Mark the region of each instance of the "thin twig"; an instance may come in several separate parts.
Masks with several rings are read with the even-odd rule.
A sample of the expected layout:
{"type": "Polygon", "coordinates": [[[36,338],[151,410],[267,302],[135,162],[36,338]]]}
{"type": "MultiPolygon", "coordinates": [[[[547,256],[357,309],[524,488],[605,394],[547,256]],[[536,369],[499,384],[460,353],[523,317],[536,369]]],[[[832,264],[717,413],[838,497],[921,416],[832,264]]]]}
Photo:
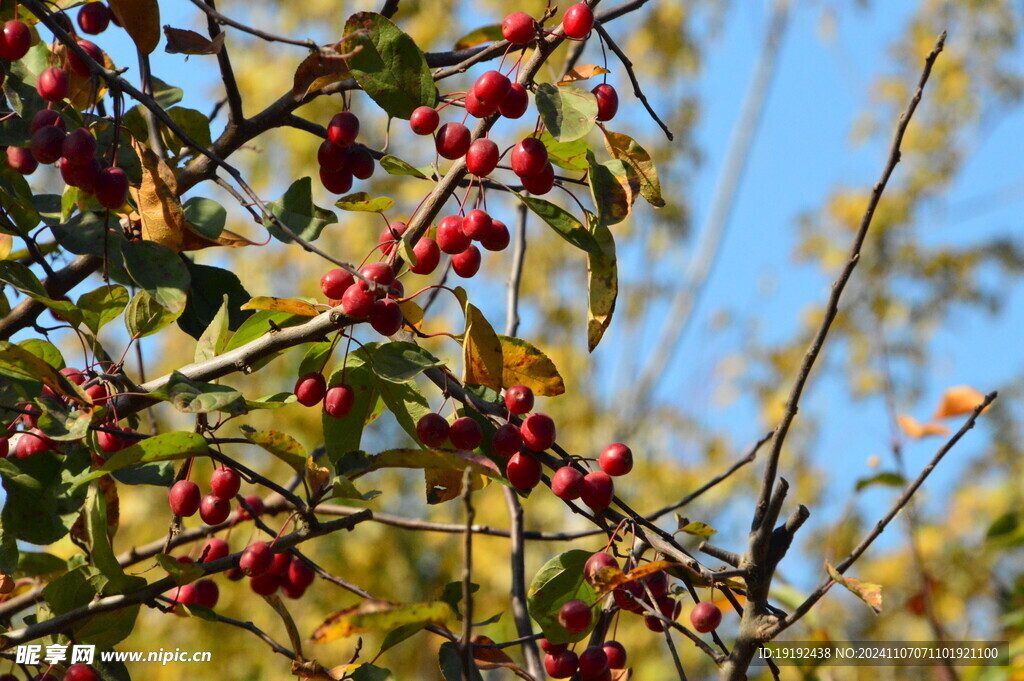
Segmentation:
{"type": "Polygon", "coordinates": [[[475,510],[472,504],[472,469],[468,467],[464,471],[462,479],[462,497],[465,514],[463,574],[462,573],[463,607],[463,624],[461,641],[462,661],[462,676],[464,681],[472,681],[472,670],[475,666],[472,647],[472,629],[473,607],[472,584],[472,549],[473,523],[475,516],[475,510]]]}
{"type": "Polygon", "coordinates": [[[641,101],[651,117],[660,127],[671,142],[674,138],[672,132],[656,113],[641,88],[633,67],[633,63],[612,38],[599,21],[594,23],[594,28],[600,35],[612,51],[620,60],[633,86],[634,95],[641,101]]]}

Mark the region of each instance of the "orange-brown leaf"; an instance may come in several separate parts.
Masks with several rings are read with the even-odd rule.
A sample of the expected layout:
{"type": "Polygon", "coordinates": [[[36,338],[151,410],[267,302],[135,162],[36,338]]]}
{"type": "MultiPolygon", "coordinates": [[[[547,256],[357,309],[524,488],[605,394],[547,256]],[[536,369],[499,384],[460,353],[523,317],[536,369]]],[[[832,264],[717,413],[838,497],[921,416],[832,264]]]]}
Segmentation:
{"type": "Polygon", "coordinates": [[[595,76],[609,73],[608,70],[600,66],[592,64],[588,64],[575,67],[565,74],[562,79],[558,82],[558,85],[564,85],[579,81],[586,80],[595,76]]]}
{"type": "Polygon", "coordinates": [[[965,385],[950,387],[945,391],[933,417],[935,419],[947,418],[969,413],[984,401],[984,395],[972,387],[965,385]]]}
{"type": "Polygon", "coordinates": [[[142,167],[142,180],[138,189],[132,188],[131,191],[138,207],[143,239],[157,242],[176,252],[184,251],[184,212],[177,194],[177,182],[172,170],[165,162],[144,144],[133,138],[131,142],[140,160],[142,167]]]}
{"type": "MultiPolygon", "coordinates": [[[[502,650],[495,648],[487,648],[473,647],[473,656],[478,668],[482,670],[489,670],[501,668],[507,668],[526,681],[534,681],[531,676],[515,663],[513,659],[502,650]]],[[[478,635],[473,637],[473,643],[478,645],[490,645],[495,642],[487,636],[478,635]]]]}
{"type": "Polygon", "coordinates": [[[238,234],[228,230],[222,230],[219,236],[212,239],[198,232],[191,223],[185,222],[182,238],[182,251],[200,250],[208,247],[221,246],[231,248],[239,248],[252,245],[259,245],[238,234]]]}
{"type": "Polygon", "coordinates": [[[139,51],[144,54],[150,54],[156,49],[160,38],[160,16],[158,0],[109,0],[109,5],[119,22],[135,43],[139,51]]]}
{"type": "Polygon", "coordinates": [[[844,587],[863,601],[877,614],[881,613],[882,607],[882,589],[881,585],[863,582],[851,577],[846,577],[838,572],[832,565],[826,562],[826,570],[832,579],[844,587]]]}
{"type": "Polygon", "coordinates": [[[922,424],[912,417],[902,413],[898,418],[898,422],[900,427],[909,438],[916,439],[921,439],[928,436],[937,435],[946,435],[950,432],[949,428],[940,423],[932,422],[922,424]]]}
{"type": "Polygon", "coordinates": [[[346,60],[340,56],[313,53],[301,62],[295,73],[293,83],[293,96],[299,98],[323,88],[332,83],[348,79],[351,75],[348,69],[346,60]]]}
{"type": "Polygon", "coordinates": [[[165,51],[170,54],[203,55],[217,55],[222,49],[225,35],[222,31],[212,40],[192,30],[180,29],[165,25],[163,29],[166,39],[165,51]]]}

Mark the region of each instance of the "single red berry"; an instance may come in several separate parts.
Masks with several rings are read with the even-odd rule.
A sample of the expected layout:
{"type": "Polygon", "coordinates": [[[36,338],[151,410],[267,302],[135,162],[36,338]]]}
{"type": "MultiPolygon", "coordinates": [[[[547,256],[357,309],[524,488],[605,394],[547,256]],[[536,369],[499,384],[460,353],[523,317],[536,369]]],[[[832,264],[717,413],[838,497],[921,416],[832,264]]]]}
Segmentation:
{"type": "Polygon", "coordinates": [[[603,510],[609,506],[612,500],[614,488],[612,480],[607,474],[601,471],[594,471],[584,477],[581,497],[584,503],[595,512],[603,510]]]}
{"type": "Polygon", "coordinates": [[[287,575],[280,576],[280,588],[286,597],[292,599],[299,599],[304,595],[305,589],[291,583],[287,575]]]}
{"type": "Polygon", "coordinates": [[[5,23],[0,38],[0,58],[12,61],[19,60],[26,55],[31,45],[31,32],[23,22],[16,20],[10,20],[5,23]]]}
{"type": "Polygon", "coordinates": [[[219,588],[213,580],[209,579],[200,579],[194,584],[195,592],[195,604],[211,609],[215,607],[219,599],[219,588]]]}
{"type": "Polygon", "coordinates": [[[548,163],[544,170],[540,174],[533,176],[521,177],[524,189],[532,194],[539,196],[549,193],[554,186],[555,176],[552,165],[548,163]]]}
{"type": "Polygon", "coordinates": [[[583,481],[583,474],[570,466],[563,466],[554,473],[551,478],[551,488],[553,493],[561,499],[568,501],[578,499],[582,493],[583,481]]]}
{"type": "Polygon", "coordinates": [[[466,165],[469,172],[475,175],[482,177],[489,175],[497,166],[499,159],[499,150],[496,144],[492,140],[485,138],[480,138],[473,142],[468,149],[466,157],[466,165]]]}
{"type": "Polygon", "coordinates": [[[348,271],[341,268],[336,268],[323,275],[320,281],[321,290],[329,299],[336,300],[340,300],[343,296],[345,292],[354,282],[354,276],[348,271]]]}
{"type": "Polygon", "coordinates": [[[632,452],[629,447],[621,443],[613,443],[605,448],[599,456],[599,464],[602,470],[609,475],[614,476],[622,476],[627,474],[632,470],[633,464],[632,452]]]}
{"type": "Polygon", "coordinates": [[[529,413],[534,408],[534,393],[529,387],[521,385],[515,385],[506,389],[504,401],[507,408],[512,414],[520,415],[529,413]]]}
{"type": "Polygon", "coordinates": [[[626,665],[626,652],[624,646],[617,641],[606,641],[603,645],[608,661],[608,667],[611,669],[624,669],[626,665]]]}
{"type": "Polygon", "coordinates": [[[455,215],[451,215],[442,219],[437,227],[436,236],[437,243],[441,251],[452,255],[463,252],[469,247],[471,240],[465,233],[463,227],[463,219],[455,215]]]}
{"type": "MultiPolygon", "coordinates": [[[[673,621],[676,620],[681,612],[681,603],[673,598],[663,597],[657,601],[657,608],[665,618],[673,621]]],[[[652,615],[645,615],[644,620],[645,626],[652,631],[657,632],[663,632],[666,627],[664,621],[659,618],[652,615]]]]}
{"type": "Polygon", "coordinates": [[[471,278],[479,271],[481,264],[481,255],[479,249],[474,245],[469,245],[467,249],[460,253],[452,256],[452,268],[459,277],[466,278],[471,278]]]}
{"type": "Polygon", "coordinates": [[[30,125],[30,134],[34,134],[39,128],[51,125],[58,126],[61,130],[65,130],[66,126],[62,116],[58,111],[51,109],[41,109],[33,118],[30,125]]]}
{"type": "Polygon", "coordinates": [[[238,494],[241,484],[241,480],[237,472],[233,469],[226,466],[222,466],[213,472],[210,482],[211,492],[221,499],[229,502],[238,494]]]}
{"type": "Polygon", "coordinates": [[[87,128],[82,127],[77,129],[66,136],[62,144],[62,157],[74,165],[84,165],[93,161],[97,148],[96,140],[87,128]]]}
{"type": "Polygon", "coordinates": [[[396,242],[400,240],[407,229],[408,225],[404,222],[399,221],[395,221],[390,223],[383,229],[379,238],[379,242],[383,254],[388,255],[392,252],[395,246],[396,242]]]}
{"type": "Polygon", "coordinates": [[[394,299],[388,298],[378,299],[374,304],[370,314],[370,322],[372,327],[379,333],[384,336],[391,336],[398,332],[402,326],[403,315],[400,307],[394,299]]]}
{"type": "Polygon", "coordinates": [[[110,22],[111,16],[111,12],[107,5],[101,2],[94,2],[84,5],[78,14],[77,19],[78,25],[84,33],[95,35],[104,32],[107,28],[110,22]]]}
{"type": "Polygon", "coordinates": [[[40,75],[37,81],[37,91],[43,99],[53,102],[60,102],[67,96],[69,85],[68,77],[64,69],[57,67],[52,67],[43,71],[40,75]]]}
{"type": "Polygon", "coordinates": [[[522,452],[513,455],[506,464],[506,476],[513,487],[518,490],[525,491],[532,489],[540,482],[541,474],[541,465],[535,458],[522,452]]]}
{"type": "Polygon", "coordinates": [[[492,220],[488,214],[484,211],[479,209],[474,209],[469,211],[463,219],[462,228],[465,235],[476,241],[480,241],[489,234],[493,224],[492,220]]]}
{"type": "Polygon", "coordinates": [[[224,573],[225,577],[231,581],[239,581],[243,579],[244,575],[241,570],[238,566],[227,569],[224,573]]]}
{"type": "Polygon", "coordinates": [[[387,288],[394,282],[395,276],[393,268],[386,263],[380,262],[371,262],[363,266],[360,271],[362,277],[371,282],[378,284],[382,287],[387,288]]]}
{"type": "Polygon", "coordinates": [[[352,410],[355,400],[355,394],[352,388],[346,384],[341,384],[332,387],[327,391],[324,402],[324,411],[330,416],[334,418],[342,418],[348,415],[352,410]]]}
{"type": "Polygon", "coordinates": [[[172,511],[175,515],[183,517],[191,517],[199,510],[201,498],[201,493],[199,487],[194,482],[187,480],[178,480],[171,488],[169,494],[169,504],[172,511]]]}
{"type": "Polygon", "coordinates": [[[170,595],[171,600],[183,605],[192,605],[196,603],[196,596],[194,584],[186,584],[173,590],[170,595]]]}
{"type": "Polygon", "coordinates": [[[556,429],[553,420],[547,415],[540,413],[533,413],[522,422],[521,430],[525,445],[534,452],[541,452],[550,448],[555,443],[556,435],[556,429]]]}
{"type": "Polygon", "coordinates": [[[227,556],[230,551],[228,543],[223,539],[216,537],[210,537],[204,544],[199,554],[201,563],[206,563],[218,560],[227,556]]]}
{"type": "Polygon", "coordinates": [[[357,179],[364,180],[368,179],[373,175],[375,167],[374,159],[365,148],[359,147],[350,147],[346,152],[346,164],[353,176],[357,179]]]}
{"type": "Polygon", "coordinates": [[[208,525],[216,525],[222,523],[228,518],[231,508],[230,503],[213,494],[207,494],[202,499],[200,505],[200,516],[204,523],[208,525]]]}
{"type": "Polygon", "coordinates": [[[104,452],[109,454],[119,451],[128,445],[129,441],[123,438],[117,434],[105,431],[97,431],[97,443],[104,452]]]}
{"type": "Polygon", "coordinates": [[[95,194],[98,201],[103,207],[112,210],[120,209],[127,199],[129,183],[128,178],[124,170],[118,167],[110,167],[100,171],[95,194]]]}
{"type": "Polygon", "coordinates": [[[524,45],[532,41],[535,37],[537,28],[535,20],[530,15],[523,12],[516,12],[506,16],[502,23],[501,28],[502,34],[505,40],[515,45],[524,45]]]}
{"type": "Polygon", "coordinates": [[[283,552],[274,555],[272,564],[267,574],[278,576],[282,576],[286,574],[289,567],[292,561],[292,555],[287,552],[283,552]]]}
{"type": "Polygon", "coordinates": [[[583,601],[578,599],[573,599],[562,605],[557,614],[557,621],[565,630],[573,634],[577,634],[586,630],[591,625],[593,614],[590,607],[583,601]]]}
{"type": "Polygon", "coordinates": [[[490,251],[502,251],[507,248],[510,242],[510,234],[506,225],[499,220],[492,220],[491,228],[487,235],[481,241],[481,245],[486,249],[490,251]]]}
{"type": "Polygon", "coordinates": [[[581,39],[586,37],[590,32],[594,23],[594,16],[590,7],[583,3],[577,3],[567,9],[562,21],[562,25],[566,35],[567,36],[574,39],[581,39]]]}
{"type": "Polygon", "coordinates": [[[492,115],[497,112],[499,104],[485,102],[476,95],[475,91],[471,88],[467,93],[464,100],[465,108],[468,113],[476,118],[485,118],[492,115]]]}
{"type": "Polygon", "coordinates": [[[436,110],[427,106],[420,106],[413,111],[410,118],[410,126],[413,132],[418,135],[430,135],[437,129],[439,122],[439,116],[436,110]]]}
{"type": "MultiPolygon", "coordinates": [[[[91,74],[90,65],[72,50],[67,50],[67,67],[74,73],[82,78],[88,78],[91,74]]],[[[77,44],[89,57],[99,65],[103,66],[105,61],[101,49],[93,42],[86,40],[78,40],[77,44]]]]}
{"type": "Polygon", "coordinates": [[[619,99],[616,91],[614,87],[606,83],[602,83],[592,89],[592,93],[596,96],[598,106],[597,121],[609,121],[613,119],[617,112],[619,104],[619,99]]]}
{"type": "Polygon", "coordinates": [[[309,565],[300,559],[294,559],[289,566],[287,573],[288,581],[292,584],[304,589],[311,585],[315,579],[315,573],[309,565]]]}
{"type": "Polygon", "coordinates": [[[38,167],[38,163],[28,148],[9,146],[6,152],[8,167],[23,175],[31,175],[38,167]]]}
{"type": "Polygon", "coordinates": [[[614,556],[606,552],[596,552],[586,562],[584,568],[584,575],[589,580],[594,579],[602,569],[610,567],[618,568],[618,563],[614,556]]]}
{"type": "Polygon", "coordinates": [[[523,440],[519,428],[515,425],[510,423],[506,423],[497,428],[492,439],[492,446],[496,454],[503,457],[508,458],[519,452],[523,444],[523,440]]]}
{"type": "Polygon", "coordinates": [[[96,673],[90,666],[83,664],[75,664],[68,667],[64,677],[64,681],[99,681],[99,677],[96,673]]]}
{"type": "MultiPolygon", "coordinates": [[[[248,495],[244,497],[245,502],[252,511],[253,514],[257,517],[261,516],[264,511],[264,504],[261,498],[255,495],[248,495]]],[[[239,511],[239,520],[247,520],[253,518],[243,505],[239,511]]]]}
{"type": "Polygon", "coordinates": [[[375,298],[374,294],[369,291],[361,284],[357,284],[349,287],[342,296],[341,303],[345,314],[354,319],[360,320],[364,320],[368,319],[372,311],[375,298]]]}
{"type": "Polygon", "coordinates": [[[450,426],[449,434],[449,438],[452,444],[456,449],[463,450],[474,450],[482,444],[483,435],[481,427],[475,420],[468,416],[464,416],[456,419],[450,426]]]}
{"type": "Polygon", "coordinates": [[[449,122],[438,130],[436,138],[436,148],[439,155],[446,159],[453,160],[460,158],[466,154],[470,146],[471,136],[467,127],[461,123],[449,122]]]}
{"type": "Polygon", "coordinates": [[[545,671],[553,678],[569,678],[577,671],[578,665],[578,659],[575,652],[564,650],[557,654],[547,654],[544,661],[545,671]]]}
{"type": "Polygon", "coordinates": [[[516,175],[522,178],[542,174],[548,161],[548,155],[546,147],[542,141],[531,136],[522,140],[513,147],[510,158],[511,166],[516,175]]]}
{"type": "Polygon", "coordinates": [[[83,165],[72,165],[67,158],[62,158],[59,163],[60,172],[63,178],[68,185],[77,187],[87,194],[94,194],[97,189],[102,168],[96,158],[91,159],[83,165]]]}
{"type": "Polygon", "coordinates": [[[491,70],[486,72],[479,77],[472,87],[474,93],[483,103],[496,108],[504,99],[508,94],[511,84],[510,80],[506,76],[495,70],[491,70]]]}
{"type": "Polygon", "coordinates": [[[450,430],[450,426],[446,420],[438,414],[431,412],[420,418],[416,427],[417,435],[421,443],[428,447],[441,447],[447,442],[450,430]]]}
{"type": "Polygon", "coordinates": [[[344,148],[334,144],[329,140],[324,140],[318,149],[317,156],[318,162],[321,168],[331,172],[337,172],[345,169],[346,165],[347,156],[344,148]]]}
{"type": "Polygon", "coordinates": [[[322,373],[316,372],[312,372],[299,377],[295,385],[294,391],[298,402],[304,406],[310,407],[320,403],[323,399],[327,390],[326,380],[322,373]]]}
{"type": "Polygon", "coordinates": [[[344,194],[351,190],[353,182],[353,175],[347,168],[343,168],[337,171],[330,171],[322,166],[319,171],[319,175],[321,182],[325,189],[335,194],[344,194]]]}
{"type": "Polygon", "coordinates": [[[269,546],[266,542],[258,541],[251,544],[243,551],[239,561],[239,566],[245,575],[251,577],[257,577],[268,573],[274,562],[274,556],[269,546]]]}
{"type": "Polygon", "coordinates": [[[413,250],[417,260],[416,265],[411,267],[411,271],[417,274],[426,275],[430,274],[435,270],[439,263],[440,259],[440,248],[435,240],[426,236],[422,236],[416,243],[413,250]]]}
{"type": "Polygon", "coordinates": [[[355,140],[359,131],[359,119],[352,112],[341,112],[333,116],[327,127],[328,139],[333,143],[342,147],[349,147],[355,140]]]}
{"type": "Polygon", "coordinates": [[[66,134],[60,127],[51,125],[39,128],[30,138],[30,148],[36,161],[42,164],[50,164],[59,160],[62,152],[62,147],[66,134]]]}
{"type": "Polygon", "coordinates": [[[279,577],[275,575],[261,575],[263,576],[252,578],[249,583],[251,590],[255,593],[262,596],[268,596],[273,594],[278,590],[281,581],[279,577]]]}
{"type": "Polygon", "coordinates": [[[542,638],[538,640],[538,644],[542,651],[551,655],[557,655],[567,650],[569,644],[553,644],[546,638],[542,638]]]}
{"type": "Polygon", "coordinates": [[[645,595],[649,594],[656,600],[660,599],[667,594],[669,584],[667,574],[663,571],[658,571],[644,577],[639,580],[645,595]]]}
{"type": "Polygon", "coordinates": [[[581,678],[587,681],[596,680],[609,669],[608,658],[602,646],[596,645],[586,648],[579,656],[578,665],[581,678]]]}
{"type": "Polygon", "coordinates": [[[507,94],[499,105],[499,111],[503,117],[510,119],[517,119],[522,117],[528,109],[529,103],[528,93],[525,87],[517,83],[512,83],[507,94]]]}
{"type": "Polygon", "coordinates": [[[701,633],[708,633],[714,631],[720,625],[722,618],[722,612],[717,606],[709,602],[705,601],[696,604],[691,612],[690,617],[691,623],[696,630],[701,633]]]}
{"type": "Polygon", "coordinates": [[[643,607],[640,602],[644,599],[643,588],[639,581],[631,581],[613,589],[613,597],[616,604],[620,609],[630,612],[637,613],[643,612],[643,607]]]}

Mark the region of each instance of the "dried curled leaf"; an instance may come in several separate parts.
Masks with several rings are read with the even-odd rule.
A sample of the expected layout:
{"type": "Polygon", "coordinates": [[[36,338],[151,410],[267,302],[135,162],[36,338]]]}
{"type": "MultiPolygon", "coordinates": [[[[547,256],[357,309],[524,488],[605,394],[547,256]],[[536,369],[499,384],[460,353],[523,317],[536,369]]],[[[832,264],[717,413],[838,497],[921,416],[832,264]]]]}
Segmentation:
{"type": "Polygon", "coordinates": [[[109,0],[109,5],[119,23],[134,41],[139,51],[143,54],[149,54],[153,52],[159,43],[160,35],[160,16],[158,0],[109,0]]]}
{"type": "Polygon", "coordinates": [[[826,562],[826,569],[829,575],[835,582],[840,584],[867,604],[876,614],[880,614],[882,609],[882,589],[881,585],[864,582],[851,577],[846,577],[841,574],[830,564],[826,562]]]}
{"type": "Polygon", "coordinates": [[[333,83],[352,78],[346,60],[340,55],[332,55],[319,52],[310,55],[303,60],[295,71],[293,82],[293,96],[300,98],[317,91],[333,83]]]}
{"type": "Polygon", "coordinates": [[[131,143],[142,164],[142,178],[140,187],[130,189],[138,208],[138,214],[141,225],[143,239],[156,242],[176,252],[184,251],[184,212],[178,196],[176,178],[168,165],[142,142],[132,138],[131,143]]]}
{"type": "Polygon", "coordinates": [[[163,29],[166,39],[165,51],[170,54],[203,55],[217,55],[222,49],[225,35],[222,31],[212,40],[192,30],[180,29],[165,25],[163,29]]]}
{"type": "Polygon", "coordinates": [[[566,73],[558,83],[559,86],[579,81],[586,80],[595,76],[610,73],[610,71],[600,66],[592,64],[588,64],[575,67],[566,73]]]}

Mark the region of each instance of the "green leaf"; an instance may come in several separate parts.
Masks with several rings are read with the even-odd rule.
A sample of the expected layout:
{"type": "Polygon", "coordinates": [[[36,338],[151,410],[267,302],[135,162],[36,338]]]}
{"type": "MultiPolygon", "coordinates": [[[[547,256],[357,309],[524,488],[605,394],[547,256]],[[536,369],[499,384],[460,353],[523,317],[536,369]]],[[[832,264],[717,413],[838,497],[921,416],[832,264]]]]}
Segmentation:
{"type": "Polygon", "coordinates": [[[326,341],[310,344],[310,345],[299,365],[297,373],[300,376],[310,373],[321,373],[328,361],[329,356],[332,352],[334,348],[334,343],[326,341]]]}
{"type": "Polygon", "coordinates": [[[587,151],[587,156],[589,167],[588,176],[590,189],[597,211],[599,220],[606,225],[619,224],[629,215],[639,187],[635,174],[623,161],[613,159],[599,164],[591,151],[587,151]]]}
{"type": "Polygon", "coordinates": [[[148,485],[167,488],[173,483],[175,472],[173,466],[169,461],[159,463],[134,465],[112,473],[115,480],[126,485],[148,485]]]}
{"type": "Polygon", "coordinates": [[[416,425],[423,416],[431,411],[428,401],[418,387],[415,382],[395,383],[381,379],[377,385],[380,395],[388,409],[393,415],[403,429],[415,442],[419,442],[416,432],[416,425]]]}
{"type": "Polygon", "coordinates": [[[211,359],[222,353],[229,337],[228,319],[229,297],[224,295],[222,305],[207,328],[197,342],[196,349],[194,355],[194,361],[198,363],[211,359]]]}
{"type": "Polygon", "coordinates": [[[0,260],[0,281],[10,285],[30,298],[52,310],[69,323],[76,327],[82,323],[82,315],[75,305],[68,301],[57,300],[50,297],[37,277],[29,268],[14,260],[0,260]]]}
{"type": "Polygon", "coordinates": [[[413,623],[434,624],[442,624],[450,618],[452,614],[448,604],[439,601],[409,604],[397,604],[367,599],[356,605],[331,614],[314,632],[311,640],[315,643],[324,643],[366,632],[387,630],[413,623]]]}
{"type": "MultiPolygon", "coordinates": [[[[206,115],[196,110],[183,107],[174,107],[165,111],[173,121],[190,137],[202,147],[209,149],[212,145],[210,126],[210,122],[206,115]]],[[[166,149],[175,153],[180,150],[186,158],[199,153],[190,147],[175,133],[165,126],[160,126],[166,149]]]]}
{"type": "Polygon", "coordinates": [[[639,179],[641,195],[652,205],[656,207],[663,207],[665,202],[661,194],[660,183],[655,166],[648,152],[629,136],[621,133],[605,131],[605,144],[609,152],[614,158],[622,161],[629,165],[639,179]]]}
{"type": "Polygon", "coordinates": [[[855,486],[855,490],[859,492],[863,489],[872,486],[881,485],[890,487],[901,488],[906,485],[906,481],[904,477],[896,472],[887,471],[889,472],[881,472],[871,476],[858,479],[855,486]]]}
{"type": "Polygon", "coordinates": [[[370,663],[364,663],[348,674],[348,677],[353,681],[386,681],[392,678],[392,673],[388,669],[376,666],[370,663]]]}
{"type": "Polygon", "coordinates": [[[127,241],[121,247],[125,267],[132,279],[142,288],[148,291],[157,303],[178,317],[184,311],[187,291],[191,288],[189,271],[179,255],[170,249],[153,241],[127,241]]]}
{"type": "MultiPolygon", "coordinates": [[[[326,226],[337,222],[337,218],[333,212],[316,206],[312,198],[312,182],[310,177],[304,177],[295,181],[280,199],[268,204],[270,211],[284,225],[298,236],[307,241],[315,241],[326,226]]],[[[292,243],[293,239],[283,231],[273,222],[268,221],[267,228],[274,237],[285,243],[292,243]]]]}
{"type": "Polygon", "coordinates": [[[424,349],[414,343],[404,342],[388,342],[380,345],[373,354],[373,370],[377,375],[386,380],[394,382],[403,382],[410,381],[428,368],[443,366],[443,362],[424,349]]]}
{"type": "Polygon", "coordinates": [[[107,513],[108,499],[102,491],[93,488],[89,490],[88,496],[83,514],[89,543],[91,562],[108,581],[108,586],[104,588],[104,593],[123,593],[146,586],[145,578],[126,575],[113,552],[107,513]]]}
{"type": "Polygon", "coordinates": [[[575,642],[585,639],[593,628],[597,618],[593,618],[594,622],[583,632],[570,634],[557,623],[557,613],[561,606],[569,600],[578,599],[588,603],[595,603],[596,593],[583,577],[583,567],[593,553],[582,550],[572,550],[556,556],[548,561],[534,576],[527,593],[527,605],[530,615],[541,627],[547,639],[555,644],[575,642]]]}
{"type": "Polygon", "coordinates": [[[182,563],[175,558],[168,554],[158,554],[156,557],[158,564],[164,569],[177,585],[181,586],[195,581],[204,575],[204,570],[200,567],[192,563],[182,563]]]}
{"type": "Polygon", "coordinates": [[[285,328],[303,323],[309,318],[284,312],[259,311],[253,314],[241,324],[229,340],[224,352],[229,352],[263,336],[274,328],[285,328]]]}
{"type": "Polygon", "coordinates": [[[385,155],[380,159],[379,164],[382,169],[390,175],[399,176],[410,176],[422,179],[429,179],[429,177],[420,170],[403,160],[391,155],[385,155]]]}
{"type": "Polygon", "coordinates": [[[77,518],[86,496],[86,489],[73,489],[73,478],[88,465],[88,455],[83,449],[73,458],[64,458],[52,451],[39,452],[25,459],[8,458],[0,460],[0,471],[6,496],[0,518],[6,539],[8,533],[15,538],[34,544],[45,545],[55,542],[64,537],[77,518]]]}
{"type": "Polygon", "coordinates": [[[158,332],[170,325],[180,316],[180,312],[173,312],[160,305],[152,295],[146,290],[139,290],[129,303],[125,312],[125,323],[128,333],[134,338],[142,338],[158,332]]]}
{"type": "Polygon", "coordinates": [[[192,197],[183,204],[185,220],[191,224],[199,233],[211,239],[216,239],[224,230],[227,218],[227,212],[225,208],[215,201],[201,197],[192,197]]]}
{"type": "Polygon", "coordinates": [[[52,227],[62,221],[62,196],[54,194],[35,194],[32,198],[33,205],[39,214],[42,222],[48,226],[52,227]]]}
{"type": "Polygon", "coordinates": [[[125,469],[138,464],[178,460],[193,457],[207,455],[209,450],[205,439],[200,434],[189,432],[171,432],[148,437],[114,454],[98,469],[74,481],[76,488],[104,475],[125,469]]]}
{"type": "Polygon", "coordinates": [[[571,85],[561,87],[546,83],[537,85],[535,96],[536,107],[548,131],[560,142],[570,142],[582,138],[595,127],[598,110],[596,95],[588,91],[571,85]]]}
{"type": "Polygon", "coordinates": [[[159,106],[165,110],[181,101],[183,97],[183,90],[174,86],[168,84],[156,77],[151,77],[153,92],[153,96],[159,106]]]}
{"type": "Polygon", "coordinates": [[[83,390],[78,386],[72,383],[44,359],[36,355],[32,351],[6,341],[0,341],[0,374],[4,374],[18,378],[26,378],[34,382],[40,382],[48,386],[59,394],[69,397],[81,404],[87,404],[88,400],[83,390]]]}
{"type": "Polygon", "coordinates": [[[7,212],[22,233],[26,233],[36,227],[40,223],[41,218],[32,201],[33,192],[24,176],[3,164],[0,168],[0,204],[7,212]]]}
{"type": "Polygon", "coordinates": [[[59,371],[67,366],[58,348],[51,343],[42,339],[36,338],[30,338],[17,343],[18,347],[28,351],[37,357],[44,360],[50,367],[59,371]]]}
{"type": "Polygon", "coordinates": [[[355,212],[366,212],[383,213],[393,207],[395,203],[394,200],[388,197],[381,197],[371,198],[366,192],[359,192],[342,197],[335,202],[336,206],[343,210],[355,212]]]}
{"type": "Polygon", "coordinates": [[[322,420],[326,450],[330,457],[340,456],[359,449],[364,427],[377,418],[383,405],[377,388],[378,382],[368,360],[369,354],[375,351],[377,344],[371,343],[348,355],[344,366],[336,367],[328,382],[331,387],[344,383],[351,387],[355,395],[354,403],[351,411],[345,418],[336,419],[323,412],[322,420]]]}
{"type": "Polygon", "coordinates": [[[40,400],[35,403],[44,409],[38,420],[38,428],[51,439],[60,442],[78,440],[86,436],[93,416],[92,411],[83,409],[71,411],[61,404],[55,404],[50,400],[45,401],[40,400]]]}
{"type": "Polygon", "coordinates": [[[241,426],[242,433],[246,439],[267,451],[288,465],[300,474],[305,474],[308,453],[305,447],[291,436],[279,431],[269,430],[258,431],[250,426],[241,426]]]}
{"type": "Polygon", "coordinates": [[[588,213],[587,218],[592,225],[594,242],[599,246],[596,252],[588,253],[587,259],[588,281],[588,349],[591,353],[596,348],[610,324],[615,309],[618,291],[617,268],[617,261],[614,238],[608,226],[599,221],[592,215],[588,213]]]}
{"type": "Polygon", "coordinates": [[[437,89],[430,69],[423,54],[412,39],[385,17],[374,12],[360,12],[350,16],[345,25],[344,34],[356,34],[344,44],[342,49],[347,52],[362,48],[346,60],[350,71],[365,92],[390,116],[407,120],[418,106],[434,106],[437,98],[437,89]]]}
{"type": "Polygon", "coordinates": [[[31,577],[44,576],[51,576],[67,571],[67,561],[49,553],[36,551],[26,551],[19,554],[16,576],[27,576],[31,577]]]}
{"type": "MultiPolygon", "coordinates": [[[[443,601],[449,605],[458,620],[462,622],[463,616],[459,609],[459,605],[464,598],[463,584],[460,580],[455,582],[450,582],[444,586],[438,600],[443,601]]],[[[474,594],[478,592],[481,586],[475,583],[470,583],[470,594],[474,594]]]]}
{"type": "Polygon", "coordinates": [[[590,232],[572,215],[557,205],[540,198],[516,194],[517,198],[521,201],[550,226],[564,239],[571,244],[589,253],[599,252],[599,247],[590,232]]]}
{"type": "Polygon", "coordinates": [[[494,24],[478,28],[465,35],[456,42],[454,48],[456,50],[464,50],[484,43],[502,40],[503,36],[500,24],[494,24]]]}
{"type": "MultiPolygon", "coordinates": [[[[441,645],[439,652],[439,665],[445,681],[464,681],[463,664],[464,659],[460,648],[456,643],[449,641],[441,645]]],[[[472,660],[469,675],[470,681],[482,681],[482,676],[475,660],[472,660]]]]}
{"type": "Polygon", "coordinates": [[[376,657],[379,657],[382,653],[414,635],[425,628],[426,624],[422,623],[413,623],[400,626],[388,632],[381,644],[381,645],[376,657]]]}
{"type": "Polygon", "coordinates": [[[572,171],[584,171],[588,169],[587,152],[591,150],[591,146],[583,138],[569,142],[561,142],[555,139],[546,129],[539,138],[544,144],[547,150],[549,161],[555,166],[572,171]]]}
{"type": "Polygon", "coordinates": [[[247,413],[244,399],[238,391],[223,385],[193,381],[179,371],[173,371],[166,385],[150,393],[152,397],[168,401],[181,412],[193,414],[220,411],[235,415],[247,413]]]}
{"type": "Polygon", "coordinates": [[[228,296],[228,328],[236,331],[253,313],[240,308],[251,297],[242,284],[237,275],[223,268],[197,264],[187,261],[191,283],[185,309],[178,321],[179,328],[197,340],[209,326],[220,309],[224,296],[228,296]]]}
{"type": "Polygon", "coordinates": [[[117,318],[129,303],[129,292],[121,285],[104,285],[79,297],[77,306],[81,313],[86,326],[95,334],[107,323],[117,318]]]}

